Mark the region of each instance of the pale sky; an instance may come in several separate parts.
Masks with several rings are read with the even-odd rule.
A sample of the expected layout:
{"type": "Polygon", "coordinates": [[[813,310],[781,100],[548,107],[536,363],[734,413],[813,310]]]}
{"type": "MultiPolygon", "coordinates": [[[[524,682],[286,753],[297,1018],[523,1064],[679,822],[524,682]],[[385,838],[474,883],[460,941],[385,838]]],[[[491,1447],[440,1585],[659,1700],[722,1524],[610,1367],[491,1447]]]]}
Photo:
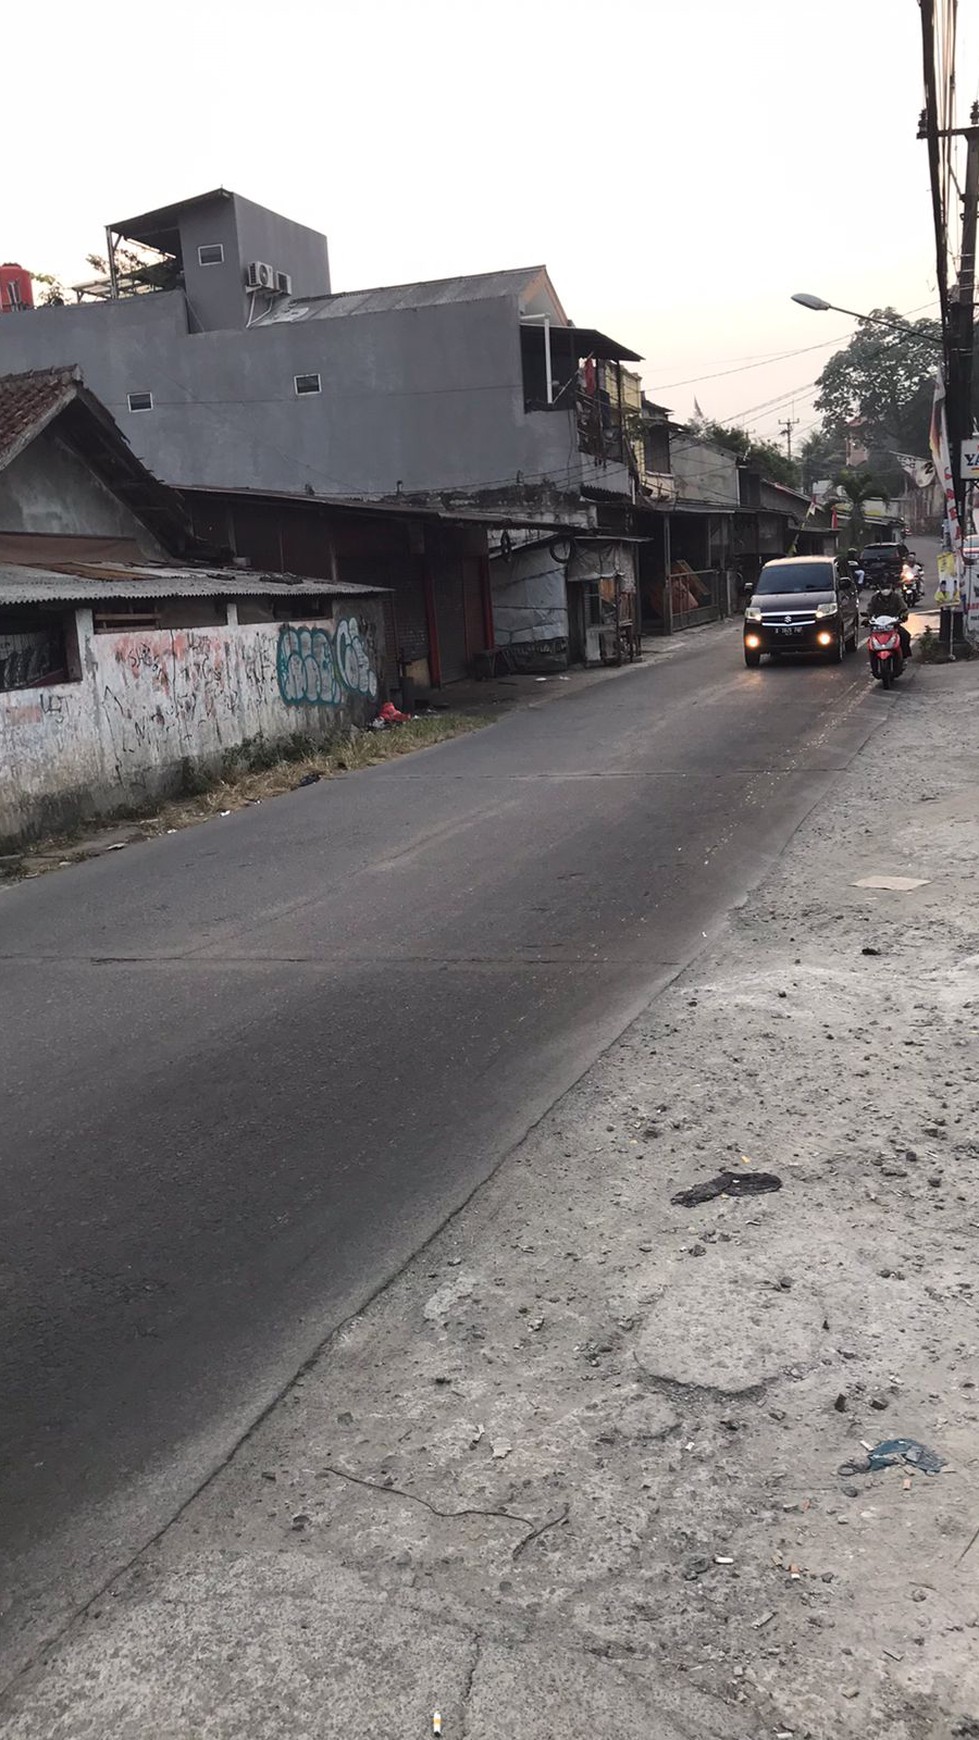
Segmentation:
{"type": "MultiPolygon", "coordinates": [[[[0,170],[0,256],[74,280],[87,276],[84,254],[103,249],[105,223],[221,185],[328,233],[335,290],[544,262],[573,321],[599,327],[643,354],[646,390],[686,417],[696,396],[707,415],[746,422],[769,436],[788,412],[798,417],[797,442],[813,422],[811,384],[833,345],[732,373],[745,360],[848,338],[854,325],[841,315],[808,313],[788,300],[800,288],[856,310],[890,303],[905,312],[934,310],[935,275],[925,146],[914,138],[923,98],[917,0],[494,0],[478,7],[464,0],[166,0],[49,0],[46,5],[3,7],[4,153],[0,170]]],[[[960,0],[960,87],[964,110],[979,89],[979,0],[960,0]]]]}

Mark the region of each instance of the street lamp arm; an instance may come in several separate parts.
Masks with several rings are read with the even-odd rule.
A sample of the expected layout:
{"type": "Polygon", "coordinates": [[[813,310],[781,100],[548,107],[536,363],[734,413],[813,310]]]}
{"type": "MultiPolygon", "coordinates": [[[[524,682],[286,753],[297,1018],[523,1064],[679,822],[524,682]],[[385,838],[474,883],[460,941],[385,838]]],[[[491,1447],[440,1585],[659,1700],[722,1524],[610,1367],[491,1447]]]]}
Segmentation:
{"type": "Polygon", "coordinates": [[[863,324],[879,326],[906,334],[912,334],[922,342],[929,344],[940,350],[944,347],[941,338],[922,331],[905,321],[897,322],[875,315],[868,315],[831,304],[820,298],[808,293],[794,293],[792,300],[805,307],[814,311],[832,311],[841,313],[857,320],[863,324]]]}

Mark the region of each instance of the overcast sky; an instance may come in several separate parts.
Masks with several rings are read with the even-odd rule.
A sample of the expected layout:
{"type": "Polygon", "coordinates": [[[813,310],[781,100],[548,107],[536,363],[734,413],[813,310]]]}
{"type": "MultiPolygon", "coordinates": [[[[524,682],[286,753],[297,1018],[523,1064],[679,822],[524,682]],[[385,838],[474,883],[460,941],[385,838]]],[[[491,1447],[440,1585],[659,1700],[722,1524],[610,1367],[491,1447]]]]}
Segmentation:
{"type": "MultiPolygon", "coordinates": [[[[732,373],[745,360],[847,338],[853,325],[840,315],[807,313],[788,300],[800,288],[857,310],[890,303],[904,311],[934,308],[935,285],[925,147],[914,138],[922,97],[919,7],[915,0],[502,0],[478,7],[469,0],[167,0],[47,0],[45,5],[3,7],[4,152],[0,183],[0,255],[74,280],[86,275],[85,253],[102,248],[104,223],[222,185],[328,233],[335,290],[545,262],[572,320],[601,327],[643,354],[646,390],[686,416],[696,395],[706,413],[773,432],[787,411],[765,402],[793,394],[797,441],[813,421],[811,385],[832,345],[732,373]]],[[[979,0],[963,0],[961,27],[964,106],[979,87],[979,0]]]]}

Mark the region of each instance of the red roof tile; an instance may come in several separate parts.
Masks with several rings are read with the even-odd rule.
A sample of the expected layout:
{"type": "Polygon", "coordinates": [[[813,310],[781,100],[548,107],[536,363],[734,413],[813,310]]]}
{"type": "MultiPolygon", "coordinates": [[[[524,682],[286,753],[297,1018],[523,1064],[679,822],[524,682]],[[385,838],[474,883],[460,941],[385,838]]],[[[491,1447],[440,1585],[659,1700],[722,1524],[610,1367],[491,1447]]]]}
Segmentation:
{"type": "Polygon", "coordinates": [[[60,368],[0,376],[0,469],[7,465],[24,446],[57,415],[60,410],[76,396],[81,381],[75,368],[60,368]]]}

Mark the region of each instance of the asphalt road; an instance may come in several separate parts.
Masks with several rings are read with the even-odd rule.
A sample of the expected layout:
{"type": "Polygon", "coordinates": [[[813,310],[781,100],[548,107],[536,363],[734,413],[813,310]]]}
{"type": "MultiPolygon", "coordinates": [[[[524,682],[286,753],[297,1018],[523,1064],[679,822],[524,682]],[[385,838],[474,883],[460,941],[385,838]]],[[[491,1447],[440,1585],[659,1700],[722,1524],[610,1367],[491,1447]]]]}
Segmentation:
{"type": "Polygon", "coordinates": [[[863,660],[745,671],[737,626],[689,637],[657,661],[502,719],[487,731],[0,892],[3,1004],[0,1307],[0,1538],[5,1667],[12,1668],[172,1515],[320,1341],[405,1261],[664,982],[686,963],[729,905],[753,887],[805,813],[899,695],[872,689],[863,660]]]}

